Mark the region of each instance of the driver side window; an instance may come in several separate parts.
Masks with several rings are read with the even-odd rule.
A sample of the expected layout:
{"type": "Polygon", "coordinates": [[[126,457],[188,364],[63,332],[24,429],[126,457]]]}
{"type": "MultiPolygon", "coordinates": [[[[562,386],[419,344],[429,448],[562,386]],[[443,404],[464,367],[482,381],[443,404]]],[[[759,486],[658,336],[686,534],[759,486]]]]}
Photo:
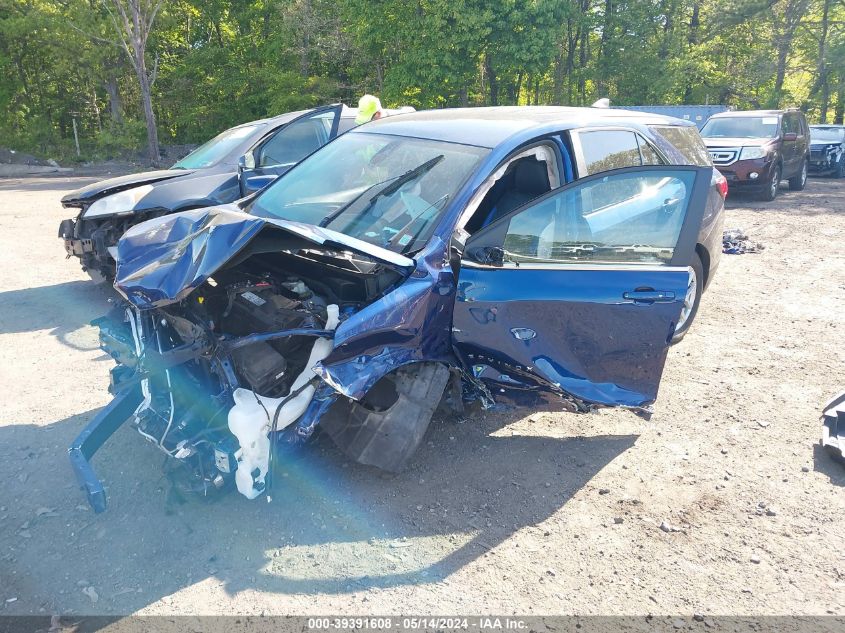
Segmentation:
{"type": "Polygon", "coordinates": [[[323,146],[329,139],[331,118],[327,129],[326,117],[316,116],[292,122],[284,127],[271,138],[259,149],[257,164],[260,167],[291,165],[298,163],[306,156],[323,146]]]}
{"type": "Polygon", "coordinates": [[[612,174],[575,185],[548,196],[508,219],[504,237],[505,259],[519,263],[668,263],[672,258],[686,213],[695,178],[694,172],[667,169],[612,174]]]}

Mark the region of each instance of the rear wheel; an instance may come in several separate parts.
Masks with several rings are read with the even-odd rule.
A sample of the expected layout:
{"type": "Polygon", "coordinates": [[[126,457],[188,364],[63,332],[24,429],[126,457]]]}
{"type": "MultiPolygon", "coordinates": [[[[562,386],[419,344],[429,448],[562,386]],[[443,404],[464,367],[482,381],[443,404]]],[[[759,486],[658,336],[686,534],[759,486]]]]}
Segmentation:
{"type": "Polygon", "coordinates": [[[767,201],[773,201],[777,195],[782,172],[780,164],[776,164],[772,168],[769,181],[763,190],[758,196],[760,200],[767,201]]]}
{"type": "Polygon", "coordinates": [[[703,269],[703,265],[700,258],[696,252],[689,267],[690,276],[686,293],[681,311],[672,341],[673,343],[677,343],[683,338],[690,328],[698,310],[703,289],[704,278],[703,269]]]}
{"type": "Polygon", "coordinates": [[[801,171],[795,176],[788,180],[790,190],[795,191],[800,191],[804,189],[807,181],[808,169],[808,161],[805,159],[802,164],[801,171]]]}
{"type": "Polygon", "coordinates": [[[837,162],[836,168],[834,174],[834,178],[845,178],[845,154],[837,162]]]}

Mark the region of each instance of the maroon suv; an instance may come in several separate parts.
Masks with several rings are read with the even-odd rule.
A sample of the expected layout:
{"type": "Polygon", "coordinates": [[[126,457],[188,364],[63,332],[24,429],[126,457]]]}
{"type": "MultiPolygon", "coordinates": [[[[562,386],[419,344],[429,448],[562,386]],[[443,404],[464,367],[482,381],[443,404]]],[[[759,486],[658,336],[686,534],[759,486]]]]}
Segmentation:
{"type": "Polygon", "coordinates": [[[803,190],[806,184],[810,150],[810,137],[808,125],[802,111],[791,110],[765,110],[721,113],[712,116],[702,128],[701,133],[714,164],[727,180],[731,191],[746,191],[757,195],[759,199],[770,201],[776,197],[781,179],[788,179],[790,190],[803,190]]]}

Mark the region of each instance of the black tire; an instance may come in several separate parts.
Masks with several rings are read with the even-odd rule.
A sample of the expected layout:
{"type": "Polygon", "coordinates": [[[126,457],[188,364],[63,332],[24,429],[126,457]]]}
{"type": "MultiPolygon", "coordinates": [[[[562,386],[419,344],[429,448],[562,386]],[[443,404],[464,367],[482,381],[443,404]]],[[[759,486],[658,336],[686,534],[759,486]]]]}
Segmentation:
{"type": "Polygon", "coordinates": [[[845,156],[842,156],[837,163],[836,169],[833,175],[836,178],[845,178],[845,156]]]}
{"type": "Polygon", "coordinates": [[[804,159],[800,172],[788,180],[790,191],[803,191],[806,185],[808,172],[808,160],[804,159]]]}
{"type": "MultiPolygon", "coordinates": [[[[696,252],[689,266],[693,269],[695,276],[695,293],[691,308],[683,323],[679,323],[672,338],[672,343],[675,344],[682,340],[690,328],[697,314],[699,307],[705,281],[702,261],[696,252]]],[[[685,308],[682,308],[682,315],[685,308]]]]}
{"type": "Polygon", "coordinates": [[[417,363],[400,369],[380,380],[360,402],[337,402],[321,423],[321,427],[349,457],[360,463],[374,466],[394,473],[402,470],[421,442],[434,412],[441,400],[450,375],[448,368],[440,363],[417,363]]]}
{"type": "Polygon", "coordinates": [[[764,189],[758,195],[758,199],[769,202],[774,200],[777,195],[782,173],[780,164],[775,164],[772,169],[769,180],[764,189]]]}

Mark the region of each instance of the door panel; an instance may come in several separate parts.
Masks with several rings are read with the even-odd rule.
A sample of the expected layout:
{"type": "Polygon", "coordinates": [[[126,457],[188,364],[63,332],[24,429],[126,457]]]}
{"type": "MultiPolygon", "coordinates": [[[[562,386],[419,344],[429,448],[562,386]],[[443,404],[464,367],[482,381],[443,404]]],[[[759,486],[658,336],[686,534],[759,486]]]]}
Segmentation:
{"type": "Polygon", "coordinates": [[[495,396],[506,395],[505,399],[528,404],[533,403],[525,394],[512,391],[556,391],[555,386],[577,397],[592,402],[638,406],[655,399],[667,351],[688,283],[689,273],[686,267],[656,270],[531,270],[516,268],[487,269],[464,266],[461,271],[458,295],[453,320],[453,342],[475,375],[485,381],[495,396]],[[662,289],[667,298],[666,302],[642,303],[623,297],[638,288],[662,289]]]}
{"type": "Polygon", "coordinates": [[[469,239],[462,262],[453,320],[453,341],[456,352],[477,377],[486,382],[496,397],[526,404],[559,400],[565,392],[588,402],[612,405],[642,406],[655,399],[666,355],[689,283],[689,267],[701,223],[712,169],[697,167],[637,167],[600,174],[572,183],[522,207],[469,239]],[[486,257],[498,248],[499,257],[486,257]]]}
{"type": "MultiPolygon", "coordinates": [[[[784,158],[784,162],[783,177],[787,178],[793,176],[798,168],[797,145],[797,141],[790,141],[784,140],[782,154],[784,158]]],[[[799,121],[795,115],[789,114],[783,114],[782,130],[784,135],[790,133],[801,134],[799,121]]]]}
{"type": "Polygon", "coordinates": [[[317,109],[289,122],[261,141],[252,151],[252,165],[241,170],[241,183],[242,195],[248,195],[265,187],[294,166],[303,159],[333,139],[337,134],[342,105],[317,109]]]}

